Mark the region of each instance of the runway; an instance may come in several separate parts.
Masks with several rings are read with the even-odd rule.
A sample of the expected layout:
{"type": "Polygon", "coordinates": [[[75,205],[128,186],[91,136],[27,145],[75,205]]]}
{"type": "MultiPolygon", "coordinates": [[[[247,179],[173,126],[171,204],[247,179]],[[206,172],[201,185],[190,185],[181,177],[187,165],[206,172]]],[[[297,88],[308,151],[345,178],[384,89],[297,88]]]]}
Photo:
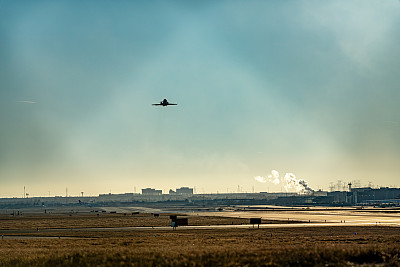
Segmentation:
{"type": "MultiPolygon", "coordinates": [[[[375,225],[400,226],[400,215],[399,210],[378,211],[371,209],[364,210],[338,209],[331,209],[327,210],[319,209],[312,209],[308,210],[283,210],[255,211],[236,211],[206,212],[200,214],[204,216],[217,216],[243,218],[260,218],[264,220],[295,221],[303,222],[309,226],[341,226],[345,225],[350,226],[375,225]]],[[[290,226],[287,224],[283,224],[289,227],[297,227],[295,226],[290,226]]]]}

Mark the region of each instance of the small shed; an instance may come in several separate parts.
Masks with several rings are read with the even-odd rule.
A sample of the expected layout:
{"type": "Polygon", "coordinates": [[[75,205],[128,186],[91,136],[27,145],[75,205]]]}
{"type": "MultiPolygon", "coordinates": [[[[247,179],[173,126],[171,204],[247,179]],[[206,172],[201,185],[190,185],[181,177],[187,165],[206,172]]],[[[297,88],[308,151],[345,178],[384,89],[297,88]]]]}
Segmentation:
{"type": "Polygon", "coordinates": [[[175,228],[179,226],[188,226],[188,218],[175,218],[177,219],[172,219],[171,225],[174,229],[175,228]]]}
{"type": "Polygon", "coordinates": [[[257,224],[258,226],[259,229],[259,226],[261,223],[261,218],[250,218],[250,224],[252,224],[253,225],[253,229],[255,224],[257,224]]]}

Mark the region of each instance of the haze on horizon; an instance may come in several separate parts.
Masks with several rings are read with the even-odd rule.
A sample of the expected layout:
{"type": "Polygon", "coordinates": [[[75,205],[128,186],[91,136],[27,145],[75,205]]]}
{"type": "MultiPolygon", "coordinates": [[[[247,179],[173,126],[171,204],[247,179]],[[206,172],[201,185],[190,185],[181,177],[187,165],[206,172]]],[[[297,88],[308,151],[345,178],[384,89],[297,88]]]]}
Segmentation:
{"type": "Polygon", "coordinates": [[[197,193],[237,191],[238,185],[245,191],[281,191],[280,187],[255,181],[255,176],[267,176],[274,170],[290,173],[308,181],[310,188],[327,190],[330,182],[359,180],[377,185],[399,185],[400,161],[400,4],[398,0],[310,1],[146,1],[5,1],[0,2],[0,197],[22,196],[24,185],[31,196],[64,195],[66,186],[70,195],[131,192],[148,187],[167,190],[183,186],[196,187],[197,193]],[[153,107],[164,98],[179,105],[174,107],[153,107]]]}

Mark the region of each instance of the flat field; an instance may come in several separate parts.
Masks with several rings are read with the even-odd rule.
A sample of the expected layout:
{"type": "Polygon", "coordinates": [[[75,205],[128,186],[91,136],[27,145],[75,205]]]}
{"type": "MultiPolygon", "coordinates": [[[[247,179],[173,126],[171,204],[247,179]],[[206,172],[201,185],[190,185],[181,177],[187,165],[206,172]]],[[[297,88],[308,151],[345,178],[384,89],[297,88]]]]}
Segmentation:
{"type": "Polygon", "coordinates": [[[170,223],[169,215],[162,214],[158,217],[148,214],[59,214],[35,215],[25,214],[21,216],[0,215],[0,230],[3,237],[0,241],[0,266],[7,266],[169,266],[314,266],[400,266],[400,228],[383,226],[341,226],[281,228],[266,228],[254,229],[250,226],[242,228],[229,227],[229,225],[247,224],[249,220],[244,218],[185,216],[177,217],[188,217],[190,225],[198,225],[204,228],[195,228],[179,227],[175,230],[167,227],[170,223]],[[227,227],[217,229],[206,226],[219,224],[227,227]]]}

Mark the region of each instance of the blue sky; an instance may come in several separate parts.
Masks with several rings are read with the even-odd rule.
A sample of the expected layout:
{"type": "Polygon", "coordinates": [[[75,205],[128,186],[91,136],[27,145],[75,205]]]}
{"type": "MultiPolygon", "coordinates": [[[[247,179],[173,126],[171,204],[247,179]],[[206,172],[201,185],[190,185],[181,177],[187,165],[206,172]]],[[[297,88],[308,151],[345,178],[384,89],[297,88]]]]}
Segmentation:
{"type": "Polygon", "coordinates": [[[182,186],[195,186],[198,193],[235,191],[239,185],[245,191],[281,191],[280,187],[255,182],[254,176],[267,176],[273,170],[295,173],[297,177],[307,180],[312,188],[328,188],[329,182],[359,180],[377,185],[398,185],[400,166],[400,92],[400,1],[202,1],[197,3],[184,1],[12,1],[0,1],[0,177],[1,183],[0,196],[20,196],[25,185],[31,195],[65,195],[65,187],[72,195],[131,192],[147,186],[167,190],[182,186]],[[162,108],[150,106],[165,98],[180,105],[174,107],[162,108]]]}

